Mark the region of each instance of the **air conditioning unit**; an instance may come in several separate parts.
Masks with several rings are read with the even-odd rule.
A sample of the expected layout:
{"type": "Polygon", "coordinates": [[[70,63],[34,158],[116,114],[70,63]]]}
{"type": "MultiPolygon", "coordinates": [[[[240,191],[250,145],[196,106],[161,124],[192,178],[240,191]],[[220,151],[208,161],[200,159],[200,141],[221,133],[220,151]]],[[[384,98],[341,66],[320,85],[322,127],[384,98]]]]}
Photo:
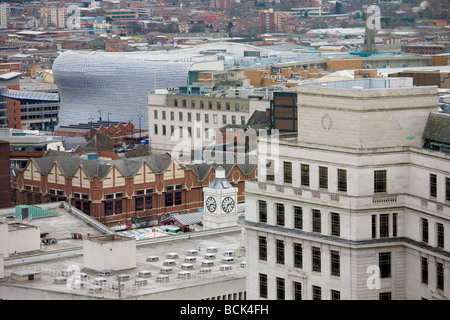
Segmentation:
{"type": "Polygon", "coordinates": [[[56,284],[63,284],[67,283],[67,278],[63,277],[56,277],[53,282],[56,284]]]}

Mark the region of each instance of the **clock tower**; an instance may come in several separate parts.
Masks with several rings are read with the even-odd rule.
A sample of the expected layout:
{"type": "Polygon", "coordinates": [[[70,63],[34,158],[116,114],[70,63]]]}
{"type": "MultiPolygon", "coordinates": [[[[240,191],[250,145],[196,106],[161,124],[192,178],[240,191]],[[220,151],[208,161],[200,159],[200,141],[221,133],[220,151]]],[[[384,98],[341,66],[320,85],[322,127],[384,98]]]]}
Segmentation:
{"type": "Polygon", "coordinates": [[[210,229],[227,227],[236,225],[238,220],[237,199],[238,188],[232,186],[225,176],[225,171],[223,167],[220,166],[216,168],[216,176],[209,186],[203,188],[204,199],[203,218],[203,225],[205,229],[210,229]]]}

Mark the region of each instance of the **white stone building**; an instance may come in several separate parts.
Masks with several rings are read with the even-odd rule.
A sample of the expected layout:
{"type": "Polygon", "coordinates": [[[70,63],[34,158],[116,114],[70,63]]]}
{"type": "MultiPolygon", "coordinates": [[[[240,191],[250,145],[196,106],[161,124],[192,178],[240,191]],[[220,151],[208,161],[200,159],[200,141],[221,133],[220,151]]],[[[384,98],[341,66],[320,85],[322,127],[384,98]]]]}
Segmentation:
{"type": "MultiPolygon", "coordinates": [[[[450,153],[424,148],[424,133],[430,113],[438,111],[437,87],[402,87],[384,79],[366,79],[360,80],[299,87],[298,136],[260,138],[258,180],[246,182],[246,219],[244,227],[248,257],[247,291],[249,299],[433,299],[448,299],[450,295],[450,238],[447,233],[450,228],[450,153]]],[[[440,115],[444,127],[439,129],[448,133],[449,115],[440,115]]]]}
{"type": "Polygon", "coordinates": [[[242,125],[246,124],[255,111],[264,111],[270,107],[270,101],[250,98],[245,99],[234,97],[217,96],[202,94],[180,94],[176,92],[169,92],[164,90],[163,92],[149,93],[148,98],[149,103],[148,112],[149,133],[152,148],[172,152],[177,145],[177,148],[190,150],[227,142],[216,136],[217,130],[227,125],[242,125]]]}

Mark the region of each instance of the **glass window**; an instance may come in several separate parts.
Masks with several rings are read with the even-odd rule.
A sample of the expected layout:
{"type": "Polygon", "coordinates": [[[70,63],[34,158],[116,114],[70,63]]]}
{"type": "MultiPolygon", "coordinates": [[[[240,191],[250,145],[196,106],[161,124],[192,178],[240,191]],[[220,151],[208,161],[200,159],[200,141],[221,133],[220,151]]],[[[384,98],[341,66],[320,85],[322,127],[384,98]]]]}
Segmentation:
{"type": "Polygon", "coordinates": [[[327,189],[328,187],[328,168],[326,167],[320,167],[319,165],[319,188],[327,189]]]}
{"type": "Polygon", "coordinates": [[[276,224],[280,226],[284,226],[285,219],[285,215],[284,204],[277,203],[276,206],[276,224]]]}
{"type": "Polygon", "coordinates": [[[389,237],[389,214],[380,214],[380,237],[382,238],[389,237]]]}
{"type": "Polygon", "coordinates": [[[119,200],[115,200],[115,214],[121,214],[122,212],[122,201],[121,199],[119,200]]]}
{"type": "Polygon", "coordinates": [[[321,231],[321,214],[320,210],[314,209],[312,209],[312,223],[313,221],[312,227],[313,225],[312,231],[320,233],[321,231]]]}
{"type": "Polygon", "coordinates": [[[294,228],[299,229],[303,229],[303,216],[302,207],[300,207],[294,206],[294,228]]]}
{"type": "Polygon", "coordinates": [[[136,211],[142,211],[144,208],[144,197],[136,197],[135,199],[135,203],[136,211]]]}
{"type": "Polygon", "coordinates": [[[437,246],[441,248],[444,248],[444,225],[440,223],[437,223],[437,246]]]}
{"type": "Polygon", "coordinates": [[[389,252],[381,252],[383,253],[379,253],[379,259],[380,277],[383,278],[390,278],[391,276],[391,253],[389,252]]]}
{"type": "Polygon", "coordinates": [[[377,193],[386,192],[386,170],[376,170],[378,171],[374,171],[374,192],[377,193]]]}
{"type": "Polygon", "coordinates": [[[322,294],[321,287],[317,286],[312,286],[313,296],[313,300],[320,300],[322,299],[321,292],[322,294]]]}
{"type": "Polygon", "coordinates": [[[337,213],[333,213],[332,211],[331,216],[331,234],[334,236],[340,236],[340,215],[337,213]]]}
{"type": "Polygon", "coordinates": [[[260,273],[259,276],[259,294],[260,298],[267,298],[268,296],[267,276],[268,275],[260,273]]]}
{"type": "Polygon", "coordinates": [[[302,264],[303,260],[303,256],[302,245],[298,243],[294,243],[294,267],[302,268],[303,266],[302,264]]]}
{"type": "Polygon", "coordinates": [[[421,257],[421,282],[424,284],[428,284],[428,259],[424,257],[421,257]]]}
{"type": "Polygon", "coordinates": [[[262,236],[259,236],[259,260],[267,261],[267,241],[266,237],[262,236]]]}
{"type": "Polygon", "coordinates": [[[422,232],[422,242],[428,243],[429,234],[428,231],[428,220],[424,218],[421,218],[422,232]]]}
{"type": "Polygon", "coordinates": [[[284,300],[285,298],[285,279],[277,277],[276,279],[277,295],[277,300],[284,300]]]}
{"type": "Polygon", "coordinates": [[[332,250],[330,251],[331,267],[331,275],[336,276],[340,276],[340,255],[338,251],[332,250]]]}
{"type": "Polygon", "coordinates": [[[316,247],[312,247],[312,271],[319,272],[321,272],[321,253],[320,248],[316,247]]]}
{"type": "Polygon", "coordinates": [[[258,202],[259,206],[259,222],[267,223],[267,205],[266,201],[259,200],[258,202]]]}
{"type": "Polygon", "coordinates": [[[337,169],[338,179],[338,191],[347,192],[347,171],[343,169],[337,169]]]}
{"type": "Polygon", "coordinates": [[[305,186],[309,186],[310,184],[309,166],[310,165],[305,164],[301,164],[301,185],[305,186]]]}
{"type": "Polygon", "coordinates": [[[430,183],[429,181],[430,188],[430,197],[436,197],[437,195],[437,176],[434,174],[430,174],[430,183]]]}
{"type": "Polygon", "coordinates": [[[277,239],[276,242],[276,263],[279,264],[284,264],[284,241],[282,240],[277,239]]]}
{"type": "Polygon", "coordinates": [[[292,184],[292,163],[290,162],[285,162],[284,160],[283,165],[284,179],[284,183],[292,184]]]}

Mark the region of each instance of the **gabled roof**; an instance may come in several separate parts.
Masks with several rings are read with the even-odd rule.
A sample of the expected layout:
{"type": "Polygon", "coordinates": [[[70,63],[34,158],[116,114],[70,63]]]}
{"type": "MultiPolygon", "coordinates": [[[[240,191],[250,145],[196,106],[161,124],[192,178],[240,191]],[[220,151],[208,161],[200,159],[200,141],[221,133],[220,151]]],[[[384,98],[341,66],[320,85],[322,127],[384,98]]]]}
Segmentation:
{"type": "Polygon", "coordinates": [[[450,144],[450,114],[446,113],[441,113],[433,112],[429,114],[429,115],[423,135],[423,139],[425,139],[443,143],[450,144]]]}

